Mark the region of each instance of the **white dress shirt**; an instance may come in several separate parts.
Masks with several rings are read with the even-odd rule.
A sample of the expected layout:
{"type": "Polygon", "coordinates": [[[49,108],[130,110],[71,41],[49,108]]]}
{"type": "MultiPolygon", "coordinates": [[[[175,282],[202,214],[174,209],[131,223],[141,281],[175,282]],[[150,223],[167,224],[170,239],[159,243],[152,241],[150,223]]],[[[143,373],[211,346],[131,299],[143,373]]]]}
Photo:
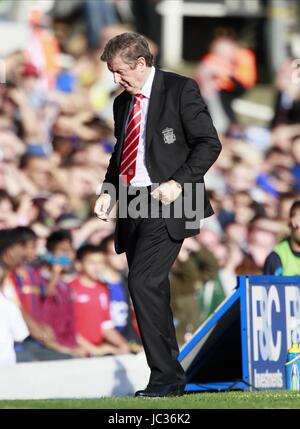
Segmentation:
{"type": "Polygon", "coordinates": [[[5,297],[0,290],[0,366],[5,365],[12,364],[16,363],[16,356],[14,348],[14,342],[22,342],[29,334],[27,326],[18,307],[14,303],[10,301],[5,297]]]}
{"type": "MultiPolygon", "coordinates": [[[[154,77],[155,73],[155,67],[152,66],[149,77],[140,92],[140,93],[144,95],[141,105],[142,110],[141,117],[140,136],[137,155],[136,162],[136,172],[135,176],[131,179],[130,185],[138,187],[143,187],[151,185],[152,183],[145,164],[145,156],[146,134],[146,127],[148,110],[151,92],[154,77]]],[[[129,117],[133,104],[133,99],[132,102],[128,117],[129,117]]],[[[134,96],[131,97],[134,99],[134,96]]]]}

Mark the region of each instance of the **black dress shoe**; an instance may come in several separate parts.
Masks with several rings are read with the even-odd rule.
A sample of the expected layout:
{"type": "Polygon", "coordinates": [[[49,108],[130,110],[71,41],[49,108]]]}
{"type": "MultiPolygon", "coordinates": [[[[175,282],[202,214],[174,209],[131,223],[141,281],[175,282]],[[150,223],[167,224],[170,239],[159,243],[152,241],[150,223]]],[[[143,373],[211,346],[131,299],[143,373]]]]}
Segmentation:
{"type": "Polygon", "coordinates": [[[135,397],[158,397],[177,396],[181,396],[184,394],[185,384],[151,384],[153,385],[148,385],[146,389],[144,390],[140,390],[135,393],[135,397]]]}

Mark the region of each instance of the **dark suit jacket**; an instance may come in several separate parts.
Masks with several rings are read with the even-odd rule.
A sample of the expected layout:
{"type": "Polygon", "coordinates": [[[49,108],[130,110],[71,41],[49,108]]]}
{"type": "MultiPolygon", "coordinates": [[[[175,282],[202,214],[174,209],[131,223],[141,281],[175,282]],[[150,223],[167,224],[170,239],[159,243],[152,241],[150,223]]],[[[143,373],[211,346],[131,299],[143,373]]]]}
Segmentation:
{"type": "MultiPolygon", "coordinates": [[[[181,184],[192,183],[190,193],[184,191],[182,201],[191,196],[196,209],[196,198],[204,198],[204,206],[202,211],[196,215],[199,219],[214,214],[205,191],[201,196],[196,188],[197,183],[204,183],[204,176],[207,171],[216,160],[221,150],[221,145],[207,108],[199,91],[197,83],[192,79],[169,72],[164,72],[156,69],[150,98],[147,118],[146,133],[145,166],[153,183],[160,183],[173,179],[181,184]],[[166,139],[165,135],[166,129],[171,129],[171,140],[166,139]]],[[[121,160],[122,148],[125,135],[125,125],[132,96],[124,91],[114,101],[115,136],[117,140],[107,171],[101,192],[106,192],[107,184],[113,184],[116,189],[116,197],[118,201],[119,189],[119,169],[121,160]]],[[[178,218],[172,217],[165,219],[168,231],[172,238],[179,240],[199,233],[199,228],[188,228],[186,224],[187,217],[178,218]]],[[[124,232],[120,235],[117,220],[115,235],[115,244],[117,253],[122,253],[124,249],[124,232]]],[[[115,202],[113,197],[111,208],[115,202]]]]}

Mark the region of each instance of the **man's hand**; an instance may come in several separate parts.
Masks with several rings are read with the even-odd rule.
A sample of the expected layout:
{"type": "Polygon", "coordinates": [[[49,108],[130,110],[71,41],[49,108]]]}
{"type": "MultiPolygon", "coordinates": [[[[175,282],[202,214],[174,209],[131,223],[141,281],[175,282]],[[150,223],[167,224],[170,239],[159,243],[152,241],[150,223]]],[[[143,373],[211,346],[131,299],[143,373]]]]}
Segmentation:
{"type": "Polygon", "coordinates": [[[118,354],[127,354],[131,352],[131,349],[129,343],[125,342],[119,346],[118,349],[118,354]]]}
{"type": "Polygon", "coordinates": [[[32,336],[43,344],[47,344],[47,343],[55,340],[55,336],[54,332],[51,327],[44,324],[36,323],[36,325],[32,331],[30,332],[32,336]]]}
{"type": "Polygon", "coordinates": [[[107,212],[109,208],[111,200],[111,196],[108,194],[101,194],[98,199],[97,199],[95,204],[94,211],[95,215],[100,219],[107,222],[108,220],[109,222],[108,214],[107,212]]]}
{"type": "Polygon", "coordinates": [[[179,183],[172,179],[167,182],[164,182],[151,193],[154,199],[159,200],[165,205],[168,205],[175,201],[178,198],[182,191],[182,187],[179,183]]]}
{"type": "Polygon", "coordinates": [[[79,346],[70,349],[70,354],[74,357],[82,358],[85,357],[89,357],[89,352],[83,348],[79,346]]]}

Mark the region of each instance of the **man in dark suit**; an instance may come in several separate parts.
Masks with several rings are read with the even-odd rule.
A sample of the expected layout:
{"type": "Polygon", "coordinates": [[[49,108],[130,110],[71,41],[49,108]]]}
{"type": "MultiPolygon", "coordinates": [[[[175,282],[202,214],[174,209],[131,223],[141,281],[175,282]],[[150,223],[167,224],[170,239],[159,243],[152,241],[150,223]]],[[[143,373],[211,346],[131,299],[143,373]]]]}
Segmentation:
{"type": "Polygon", "coordinates": [[[117,253],[126,252],[129,269],[128,284],[135,311],[148,364],[151,371],[149,383],[145,390],[137,391],[135,396],[144,397],[183,395],[186,381],[184,371],[177,359],[179,350],[176,339],[170,300],[169,272],[179,252],[184,238],[199,233],[201,218],[212,215],[213,211],[207,198],[204,187],[204,175],[217,158],[222,148],[206,106],[201,96],[197,85],[192,79],[172,73],[161,71],[153,67],[153,60],[146,39],[137,33],[123,33],[108,42],[101,57],[113,74],[115,81],[125,89],[114,101],[115,136],[117,140],[107,171],[100,195],[95,204],[94,212],[101,220],[108,221],[108,214],[117,200],[118,205],[115,235],[115,245],[117,253]],[[124,208],[128,209],[124,215],[124,208]]]}

